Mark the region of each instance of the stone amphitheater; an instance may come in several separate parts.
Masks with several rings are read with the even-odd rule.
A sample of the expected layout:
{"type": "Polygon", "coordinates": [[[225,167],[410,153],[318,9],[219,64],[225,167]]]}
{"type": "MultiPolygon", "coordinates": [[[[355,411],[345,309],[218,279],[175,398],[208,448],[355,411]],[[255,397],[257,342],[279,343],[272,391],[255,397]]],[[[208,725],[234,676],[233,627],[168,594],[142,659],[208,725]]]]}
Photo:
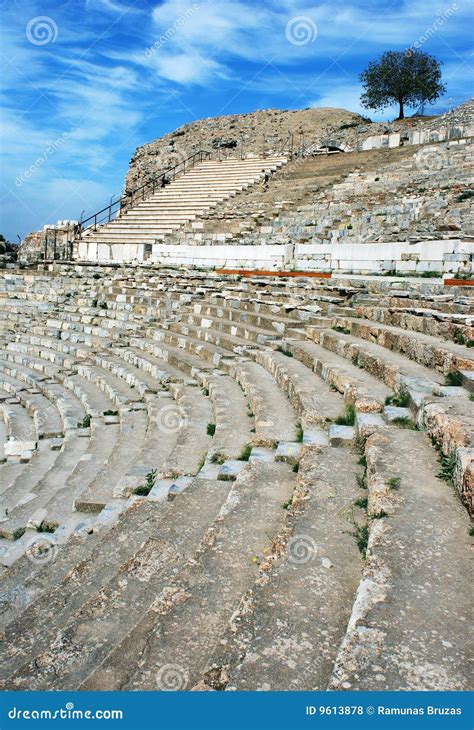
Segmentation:
{"type": "MultiPolygon", "coordinates": [[[[53,251],[45,233],[28,237],[17,263],[4,264],[0,286],[0,418],[1,688],[11,690],[463,690],[472,686],[472,533],[474,470],[474,302],[472,298],[472,102],[454,111],[454,120],[429,119],[422,130],[383,130],[346,111],[296,153],[280,145],[292,132],[277,111],[265,116],[280,130],[271,150],[230,156],[229,132],[240,120],[224,117],[213,157],[199,157],[195,165],[133,200],[138,160],[169,146],[169,138],[136,151],[127,180],[128,203],[115,218],[86,227],[60,224],[53,251]]],[[[173,139],[189,140],[185,127],[173,139]]],[[[205,120],[213,135],[218,122],[205,120]]]]}

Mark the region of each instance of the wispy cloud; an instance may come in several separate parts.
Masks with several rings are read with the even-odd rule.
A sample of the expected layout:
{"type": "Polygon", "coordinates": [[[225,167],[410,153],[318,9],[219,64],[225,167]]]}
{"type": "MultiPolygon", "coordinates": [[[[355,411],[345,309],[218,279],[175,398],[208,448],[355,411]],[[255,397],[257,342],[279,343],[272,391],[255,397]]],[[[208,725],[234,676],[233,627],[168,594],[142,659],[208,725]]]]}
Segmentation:
{"type": "Polygon", "coordinates": [[[23,234],[57,218],[73,218],[120,190],[133,148],[193,119],[228,113],[247,112],[259,107],[301,108],[312,105],[345,107],[360,112],[358,75],[368,61],[389,48],[402,49],[410,46],[423,35],[428,35],[422,49],[441,58],[449,90],[443,103],[458,103],[468,97],[471,78],[470,43],[471,5],[465,0],[456,0],[456,10],[432,32],[425,33],[452,2],[434,5],[423,0],[328,0],[318,3],[305,0],[121,0],[41,0],[4,3],[0,51],[2,118],[2,185],[0,193],[4,214],[0,230],[5,235],[23,234]],[[36,45],[28,39],[27,25],[39,17],[51,18],[54,32],[50,41],[36,45]],[[303,18],[310,31],[308,38],[290,35],[295,19],[303,18]],[[14,181],[33,165],[35,171],[19,187],[14,181]]]}

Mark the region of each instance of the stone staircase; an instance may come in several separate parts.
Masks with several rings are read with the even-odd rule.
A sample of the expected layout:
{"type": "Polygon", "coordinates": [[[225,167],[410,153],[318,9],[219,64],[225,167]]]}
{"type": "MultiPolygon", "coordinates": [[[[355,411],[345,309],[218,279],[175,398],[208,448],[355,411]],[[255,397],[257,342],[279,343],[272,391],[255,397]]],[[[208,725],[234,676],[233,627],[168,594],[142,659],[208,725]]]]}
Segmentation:
{"type": "Polygon", "coordinates": [[[265,174],[271,174],[287,162],[285,157],[260,158],[250,157],[245,159],[237,159],[209,160],[198,163],[191,169],[149,195],[115,219],[95,230],[91,226],[83,235],[83,243],[110,246],[115,244],[128,245],[151,243],[161,240],[187,222],[194,220],[221,203],[263,180],[265,174]]]}
{"type": "Polygon", "coordinates": [[[469,287],[400,279],[300,279],[224,277],[212,272],[123,267],[90,266],[54,265],[47,272],[8,271],[0,282],[0,594],[1,636],[0,684],[3,689],[42,689],[389,690],[467,689],[472,683],[469,669],[472,566],[469,561],[474,473],[474,302],[469,287]]]}
{"type": "Polygon", "coordinates": [[[241,244],[253,246],[264,243],[329,244],[418,240],[433,240],[445,237],[473,236],[474,220],[469,200],[459,200],[459,194],[472,187],[473,142],[468,139],[452,145],[431,145],[418,150],[408,147],[297,160],[286,166],[272,177],[266,192],[251,188],[236,201],[231,200],[202,216],[198,225],[186,224],[168,236],[167,243],[192,245],[241,244]],[[440,165],[431,168],[423,162],[425,158],[440,165]]]}

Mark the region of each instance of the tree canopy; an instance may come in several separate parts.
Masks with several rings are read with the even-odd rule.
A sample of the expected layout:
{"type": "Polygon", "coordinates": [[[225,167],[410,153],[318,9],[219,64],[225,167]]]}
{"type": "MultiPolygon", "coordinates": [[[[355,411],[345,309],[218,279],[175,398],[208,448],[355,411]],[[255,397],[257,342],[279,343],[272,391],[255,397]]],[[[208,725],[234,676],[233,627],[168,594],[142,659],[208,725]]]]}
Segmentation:
{"type": "Polygon", "coordinates": [[[432,56],[416,49],[410,49],[406,51],[388,51],[383,54],[378,61],[372,61],[359,77],[363,84],[364,91],[361,97],[361,103],[365,108],[376,109],[382,109],[395,103],[399,104],[399,119],[404,119],[404,105],[413,106],[427,102],[432,103],[447,90],[441,79],[440,63],[432,56]]]}

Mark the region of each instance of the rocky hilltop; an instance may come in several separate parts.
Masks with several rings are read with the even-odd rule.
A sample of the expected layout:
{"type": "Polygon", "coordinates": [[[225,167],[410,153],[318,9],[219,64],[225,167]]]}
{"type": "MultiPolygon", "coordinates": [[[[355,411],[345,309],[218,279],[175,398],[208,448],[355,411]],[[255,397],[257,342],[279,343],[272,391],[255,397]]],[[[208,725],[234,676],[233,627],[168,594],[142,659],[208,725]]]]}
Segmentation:
{"type": "Polygon", "coordinates": [[[402,145],[404,140],[408,141],[414,129],[433,131],[433,142],[437,139],[437,132],[449,125],[452,137],[463,136],[456,131],[473,121],[474,101],[471,99],[443,115],[436,117],[415,117],[389,123],[373,123],[367,118],[345,109],[329,108],[310,108],[302,110],[260,110],[245,114],[213,117],[189,123],[162,137],[137,148],[131,160],[125,183],[125,192],[135,189],[142,182],[165,167],[180,162],[201,148],[215,151],[221,149],[223,154],[237,155],[243,149],[244,154],[270,155],[288,151],[289,134],[293,135],[294,150],[298,150],[303,143],[306,150],[327,142],[336,143],[348,150],[362,147],[364,140],[374,135],[387,135],[391,132],[399,132],[402,145]]]}
{"type": "Polygon", "coordinates": [[[259,110],[251,113],[202,119],[185,125],[170,133],[152,142],[137,148],[131,160],[125,187],[127,191],[136,188],[142,180],[169,165],[181,161],[200,149],[213,150],[222,149],[223,153],[229,152],[238,153],[242,147],[245,154],[280,154],[288,143],[289,134],[293,134],[294,145],[297,149],[304,137],[304,145],[313,145],[338,135],[345,131],[353,131],[349,138],[355,137],[355,130],[362,128],[368,133],[371,126],[368,120],[358,114],[343,109],[325,108],[310,108],[302,110],[259,110]]]}

